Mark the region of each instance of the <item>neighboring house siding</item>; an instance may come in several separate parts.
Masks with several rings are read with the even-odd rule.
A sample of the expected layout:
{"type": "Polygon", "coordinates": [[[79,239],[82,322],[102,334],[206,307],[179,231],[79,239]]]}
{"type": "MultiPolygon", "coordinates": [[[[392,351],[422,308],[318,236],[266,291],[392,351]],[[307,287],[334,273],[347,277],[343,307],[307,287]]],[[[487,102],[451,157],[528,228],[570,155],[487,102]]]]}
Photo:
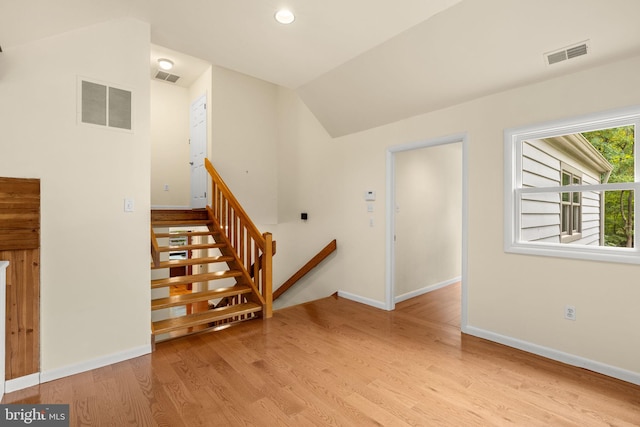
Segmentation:
{"type": "MultiPolygon", "coordinates": [[[[588,245],[600,245],[600,203],[600,197],[598,193],[590,192],[584,192],[582,196],[582,237],[577,243],[588,245]]],[[[583,184],[599,184],[601,180],[585,174],[583,177],[583,184]]]]}
{"type": "MultiPolygon", "coordinates": [[[[521,239],[525,241],[532,241],[556,243],[560,243],[560,198],[558,194],[527,194],[522,197],[521,239]]],[[[560,185],[560,173],[561,161],[527,142],[523,142],[523,172],[522,181],[523,187],[547,187],[560,185]]]]}
{"type": "MultiPolygon", "coordinates": [[[[582,184],[600,184],[599,172],[588,169],[576,159],[572,157],[542,140],[532,140],[523,143],[522,170],[522,187],[549,187],[561,185],[561,173],[563,164],[581,171],[582,184]]],[[[521,235],[522,241],[536,242],[561,243],[561,213],[560,194],[547,193],[545,194],[524,194],[522,202],[521,235]]],[[[598,193],[592,192],[582,192],[582,223],[581,238],[572,242],[573,244],[600,245],[600,198],[598,193]]]]}

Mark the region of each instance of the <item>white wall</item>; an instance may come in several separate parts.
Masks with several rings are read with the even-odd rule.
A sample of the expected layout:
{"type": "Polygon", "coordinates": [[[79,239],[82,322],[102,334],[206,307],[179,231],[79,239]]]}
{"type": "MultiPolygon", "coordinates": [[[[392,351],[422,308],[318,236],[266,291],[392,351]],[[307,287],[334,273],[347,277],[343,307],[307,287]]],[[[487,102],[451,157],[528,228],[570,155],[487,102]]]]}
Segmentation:
{"type": "Polygon", "coordinates": [[[149,126],[149,26],[133,19],[121,19],[70,32],[7,50],[2,55],[4,71],[0,83],[0,171],[1,176],[39,178],[41,183],[41,371],[52,377],[74,366],[143,353],[149,350],[150,341],[149,272],[149,198],[150,155],[149,126]],[[77,79],[79,75],[133,90],[134,133],[80,125],[76,121],[77,79]],[[124,213],[124,197],[135,199],[135,213],[124,213]]]}
{"type": "MultiPolygon", "coordinates": [[[[337,251],[274,303],[275,309],[328,296],[337,291],[343,280],[341,256],[346,242],[341,239],[340,223],[343,207],[336,203],[336,191],[347,178],[343,175],[344,169],[340,149],[293,91],[280,87],[278,91],[278,144],[277,148],[278,162],[278,225],[269,228],[277,242],[277,252],[273,259],[274,290],[283,283],[312,257],[333,239],[337,239],[337,251]],[[308,213],[308,221],[302,221],[299,217],[302,212],[308,213]]],[[[365,204],[359,193],[360,208],[367,210],[365,204]]],[[[377,204],[380,211],[384,208],[377,199],[377,204]]]]}
{"type": "Polygon", "coordinates": [[[278,162],[275,148],[276,142],[277,86],[252,77],[219,67],[213,67],[213,86],[211,103],[212,109],[211,137],[212,147],[209,157],[215,167],[254,222],[266,224],[277,224],[277,174],[278,162]]]}
{"type": "Polygon", "coordinates": [[[319,249],[324,241],[338,238],[338,252],[334,258],[284,296],[278,304],[287,305],[330,294],[340,289],[380,303],[385,300],[385,235],[383,206],[376,202],[375,227],[368,227],[369,217],[362,196],[364,189],[376,190],[378,200],[385,200],[385,152],[389,146],[466,132],[469,140],[468,165],[469,200],[468,247],[468,330],[482,331],[590,360],[640,377],[640,312],[636,308],[640,295],[637,277],[637,266],[507,254],[503,250],[503,129],[631,105],[640,103],[640,92],[634,89],[640,85],[640,57],[630,59],[559,78],[515,89],[352,135],[331,139],[296,96],[283,89],[280,96],[279,187],[279,213],[281,220],[274,234],[279,246],[274,262],[276,278],[287,277],[319,249]],[[574,304],[577,310],[577,322],[563,320],[564,304],[574,304]],[[310,219],[306,225],[295,219],[301,209],[309,209],[310,219]]]}
{"type": "Polygon", "coordinates": [[[183,87],[166,83],[159,81],[151,80],[150,120],[151,144],[151,206],[189,207],[190,203],[189,128],[189,111],[190,105],[189,90],[183,87]],[[165,192],[165,185],[169,185],[169,190],[165,192]]]}
{"type": "Polygon", "coordinates": [[[396,275],[394,285],[395,296],[413,295],[422,289],[449,282],[461,276],[462,212],[462,143],[456,143],[417,149],[395,153],[395,267],[396,275]]]}

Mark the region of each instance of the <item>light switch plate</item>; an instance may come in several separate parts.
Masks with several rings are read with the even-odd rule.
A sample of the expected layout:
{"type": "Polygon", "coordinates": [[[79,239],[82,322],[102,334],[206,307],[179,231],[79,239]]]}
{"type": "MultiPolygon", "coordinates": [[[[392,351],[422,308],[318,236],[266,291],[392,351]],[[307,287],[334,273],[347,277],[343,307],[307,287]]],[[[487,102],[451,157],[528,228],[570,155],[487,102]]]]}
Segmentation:
{"type": "Polygon", "coordinates": [[[124,201],[124,211],[127,212],[134,212],[135,208],[134,204],[134,200],[130,198],[125,198],[124,201]]]}

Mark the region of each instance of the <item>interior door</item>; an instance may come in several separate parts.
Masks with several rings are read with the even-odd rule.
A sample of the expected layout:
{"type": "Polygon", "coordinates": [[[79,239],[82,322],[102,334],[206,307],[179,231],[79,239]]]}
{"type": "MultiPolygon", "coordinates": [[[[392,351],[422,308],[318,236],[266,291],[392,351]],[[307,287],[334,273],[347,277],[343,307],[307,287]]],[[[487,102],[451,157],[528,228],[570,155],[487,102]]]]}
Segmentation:
{"type": "Polygon", "coordinates": [[[204,160],[207,154],[207,131],[206,94],[200,97],[191,104],[190,113],[190,174],[191,200],[190,204],[191,208],[204,208],[207,204],[207,173],[204,164],[204,160]]]}

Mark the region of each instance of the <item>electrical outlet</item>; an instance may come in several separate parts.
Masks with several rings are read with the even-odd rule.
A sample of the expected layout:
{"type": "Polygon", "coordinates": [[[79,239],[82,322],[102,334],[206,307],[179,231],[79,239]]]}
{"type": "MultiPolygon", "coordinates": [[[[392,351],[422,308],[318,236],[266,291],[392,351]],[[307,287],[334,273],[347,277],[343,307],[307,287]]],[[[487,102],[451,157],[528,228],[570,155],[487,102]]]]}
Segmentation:
{"type": "Polygon", "coordinates": [[[576,310],[575,306],[571,305],[565,305],[564,314],[565,319],[575,321],[576,319],[576,310]]]}

